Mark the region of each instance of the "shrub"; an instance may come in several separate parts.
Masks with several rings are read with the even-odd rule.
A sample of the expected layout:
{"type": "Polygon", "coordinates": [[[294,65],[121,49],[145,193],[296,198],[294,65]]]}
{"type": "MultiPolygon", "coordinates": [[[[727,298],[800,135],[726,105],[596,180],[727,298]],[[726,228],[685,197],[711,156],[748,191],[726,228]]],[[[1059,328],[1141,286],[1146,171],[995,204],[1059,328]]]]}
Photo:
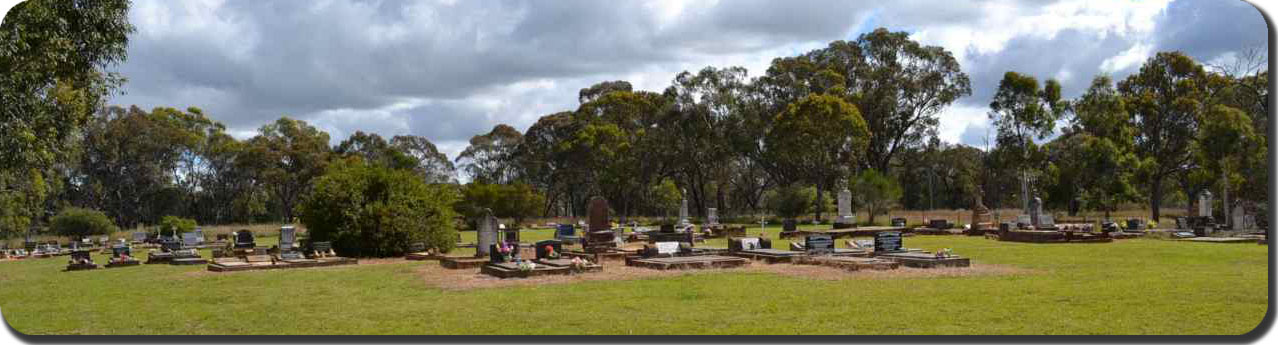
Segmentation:
{"type": "Polygon", "coordinates": [[[456,214],[452,208],[457,198],[455,189],[448,185],[429,185],[410,171],[368,165],[358,160],[344,160],[334,164],[317,180],[311,193],[299,206],[300,220],[307,228],[311,241],[330,241],[336,251],[343,255],[365,257],[386,257],[404,255],[411,243],[424,242],[427,247],[447,253],[455,245],[456,231],[453,220],[456,214]]]}
{"type": "Polygon", "coordinates": [[[803,187],[797,183],[789,186],[781,187],[769,192],[765,197],[768,207],[774,211],[777,216],[787,219],[793,219],[808,212],[815,205],[815,188],[811,187],[803,187]]]}
{"type": "Polygon", "coordinates": [[[110,234],[119,230],[107,216],[103,212],[95,210],[71,207],[64,209],[51,220],[51,228],[54,233],[62,236],[66,236],[74,238],[80,238],[92,235],[105,235],[110,234]]]}
{"type": "Polygon", "coordinates": [[[195,220],[169,215],[171,216],[164,216],[160,222],[160,235],[165,236],[177,236],[182,233],[194,231],[198,224],[195,220]]]}

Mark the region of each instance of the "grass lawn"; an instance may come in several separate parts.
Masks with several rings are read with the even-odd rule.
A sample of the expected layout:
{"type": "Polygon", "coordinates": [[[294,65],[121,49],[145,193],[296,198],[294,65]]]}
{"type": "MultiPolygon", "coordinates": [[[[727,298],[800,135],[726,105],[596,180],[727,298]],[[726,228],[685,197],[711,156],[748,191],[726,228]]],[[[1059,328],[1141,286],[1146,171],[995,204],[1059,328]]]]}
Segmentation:
{"type": "MultiPolygon", "coordinates": [[[[1232,335],[1250,332],[1264,317],[1268,302],[1267,245],[1192,243],[1157,240],[1126,240],[1103,244],[1029,244],[1000,242],[967,236],[915,236],[904,239],[907,247],[931,250],[948,247],[982,265],[1010,268],[1003,274],[961,276],[901,276],[838,272],[847,279],[817,279],[744,269],[699,272],[629,280],[602,280],[540,285],[495,287],[461,291],[430,286],[422,275],[437,271],[435,261],[408,262],[306,269],[209,274],[203,266],[158,265],[61,273],[66,257],[0,262],[0,312],[15,330],[28,334],[1219,334],[1232,335]]],[[[526,242],[551,237],[549,229],[524,232],[526,242]]],[[[774,238],[780,229],[772,226],[765,233],[774,238]]],[[[727,247],[721,238],[707,245],[727,247]]],[[[786,248],[785,241],[776,241],[773,247],[786,248]]],[[[94,259],[101,265],[106,259],[95,253],[94,259]]]]}

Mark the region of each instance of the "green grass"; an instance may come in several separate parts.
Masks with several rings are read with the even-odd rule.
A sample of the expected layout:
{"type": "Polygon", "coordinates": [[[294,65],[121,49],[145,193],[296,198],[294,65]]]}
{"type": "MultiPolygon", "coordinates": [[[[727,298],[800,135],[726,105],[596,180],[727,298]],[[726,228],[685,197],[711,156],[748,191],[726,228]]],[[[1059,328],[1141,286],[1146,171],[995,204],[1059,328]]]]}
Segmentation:
{"type": "MultiPolygon", "coordinates": [[[[224,274],[202,273],[205,268],[161,265],[64,273],[65,258],[0,262],[0,310],[13,328],[26,334],[1243,334],[1256,327],[1267,311],[1267,247],[1250,244],[1191,243],[1156,240],[1127,240],[1104,244],[1020,244],[960,236],[916,236],[905,239],[907,247],[931,250],[946,247],[973,259],[973,265],[996,265],[1018,268],[1016,274],[910,278],[887,275],[863,279],[821,280],[757,272],[727,271],[624,281],[607,281],[455,291],[429,287],[418,276],[419,265],[438,265],[432,261],[295,270],[245,272],[224,274]]],[[[524,232],[525,242],[551,237],[549,229],[524,232]]],[[[775,237],[779,228],[768,228],[768,237],[775,237]]],[[[708,245],[727,246],[721,238],[708,245]]],[[[473,231],[462,236],[473,240],[473,231]]]]}

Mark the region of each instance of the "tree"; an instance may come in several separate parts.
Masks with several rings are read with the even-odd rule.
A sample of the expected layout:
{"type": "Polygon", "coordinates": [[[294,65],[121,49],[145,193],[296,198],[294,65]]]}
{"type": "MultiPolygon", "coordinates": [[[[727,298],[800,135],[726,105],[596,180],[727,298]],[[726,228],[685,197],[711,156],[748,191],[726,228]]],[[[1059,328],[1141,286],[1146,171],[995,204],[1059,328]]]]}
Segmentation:
{"type": "Polygon", "coordinates": [[[108,235],[120,230],[103,212],[95,210],[79,208],[68,208],[63,210],[51,220],[50,227],[53,233],[62,236],[66,236],[75,239],[81,238],[92,235],[108,235]]]}
{"type": "Polygon", "coordinates": [[[873,169],[869,169],[862,172],[849,181],[853,194],[858,199],[858,203],[866,207],[869,214],[869,221],[872,225],[877,214],[886,213],[901,197],[903,193],[902,187],[892,178],[873,169]]]}
{"type": "Polygon", "coordinates": [[[588,190],[580,187],[589,185],[587,171],[583,170],[581,156],[571,154],[571,147],[565,144],[576,136],[582,125],[574,116],[574,112],[560,112],[542,117],[527,130],[516,155],[522,175],[533,187],[543,191],[546,196],[546,203],[543,207],[543,215],[549,215],[553,208],[558,205],[569,215],[575,215],[574,210],[578,209],[578,205],[584,205],[588,190]]]}
{"type": "Polygon", "coordinates": [[[1181,52],[1162,52],[1147,60],[1138,72],[1121,81],[1118,86],[1136,128],[1135,143],[1137,156],[1143,161],[1139,178],[1147,182],[1152,218],[1156,220],[1160,217],[1165,181],[1172,176],[1183,171],[1192,159],[1190,148],[1198,128],[1198,119],[1205,93],[1206,74],[1200,65],[1181,52]]]}
{"type": "Polygon", "coordinates": [[[30,0],[14,5],[0,23],[0,132],[0,207],[0,231],[25,231],[32,218],[42,216],[35,205],[43,204],[50,188],[43,176],[52,176],[51,168],[74,159],[74,141],[82,128],[103,105],[109,94],[123,82],[123,78],[107,69],[127,59],[128,34],[134,31],[127,18],[129,0],[30,0]]]}
{"type": "Polygon", "coordinates": [[[1041,89],[1038,80],[1033,77],[1010,71],[1006,72],[990,105],[989,117],[998,129],[998,145],[1008,151],[1011,166],[1020,173],[1022,210],[1028,210],[1030,197],[1030,180],[1043,160],[1035,140],[1045,139],[1054,132],[1055,123],[1065,109],[1065,103],[1061,101],[1060,86],[1055,80],[1048,80],[1041,89]]]}
{"type": "Polygon", "coordinates": [[[498,124],[487,134],[473,136],[470,140],[470,145],[455,158],[459,167],[469,175],[472,181],[494,184],[502,184],[514,182],[518,178],[514,154],[523,140],[523,135],[512,127],[504,124],[498,124]]]}
{"type": "Polygon", "coordinates": [[[1239,189],[1246,179],[1242,173],[1247,167],[1259,165],[1267,158],[1267,148],[1264,138],[1253,130],[1250,117],[1237,109],[1222,105],[1216,105],[1203,115],[1194,151],[1201,167],[1218,178],[1218,184],[1221,191],[1226,222],[1232,222],[1230,215],[1232,208],[1229,192],[1239,189]]]}
{"type": "Polygon", "coordinates": [[[1139,168],[1140,162],[1134,151],[1135,128],[1131,125],[1123,98],[1114,87],[1112,81],[1105,75],[1094,79],[1087,92],[1071,104],[1073,116],[1071,126],[1059,141],[1063,146],[1056,164],[1067,172],[1071,177],[1068,181],[1059,181],[1060,185],[1071,187],[1069,198],[1081,201],[1081,208],[1104,211],[1107,220],[1122,202],[1134,201],[1138,196],[1133,175],[1139,168]]]}
{"type": "Polygon", "coordinates": [[[920,144],[939,123],[936,115],[958,99],[971,94],[970,81],[950,52],[938,46],[924,46],[910,39],[908,32],[892,32],[884,28],[878,28],[872,32],[863,34],[853,42],[835,41],[826,48],[809,53],[814,61],[840,74],[846,87],[846,99],[860,110],[873,136],[870,140],[862,167],[876,169],[885,173],[890,171],[893,157],[904,148],[920,144]]]}
{"type": "MultiPolygon", "coordinates": [[[[791,105],[786,110],[778,115],[773,126],[764,141],[768,154],[768,158],[774,162],[773,174],[786,183],[811,183],[817,187],[817,205],[823,205],[822,195],[833,186],[836,179],[846,174],[847,170],[858,158],[863,156],[870,134],[857,109],[836,96],[813,94],[791,105]]],[[[815,209],[817,219],[821,219],[821,207],[815,209]]]]}
{"type": "Polygon", "coordinates": [[[543,196],[526,184],[497,185],[473,182],[461,187],[461,198],[454,206],[454,210],[466,217],[473,227],[491,210],[493,216],[499,218],[505,218],[513,220],[516,226],[528,217],[539,213],[545,201],[543,196]]]}
{"type": "Polygon", "coordinates": [[[623,223],[636,207],[648,185],[660,175],[664,166],[659,157],[664,154],[658,150],[658,138],[653,132],[660,116],[669,110],[669,98],[650,92],[612,91],[580,106],[574,115],[575,121],[581,126],[567,142],[563,143],[565,155],[576,156],[577,166],[573,167],[588,172],[593,191],[605,197],[618,212],[623,223]]]}
{"type": "Polygon", "coordinates": [[[361,160],[343,159],[334,163],[323,176],[316,179],[313,191],[299,204],[299,215],[313,241],[331,241],[335,250],[344,255],[367,257],[387,257],[401,255],[409,250],[409,244],[423,242],[431,249],[447,253],[455,244],[455,235],[453,203],[458,199],[451,185],[428,185],[414,172],[367,164],[361,160]]]}
{"type": "Polygon", "coordinates": [[[707,207],[711,207],[711,197],[722,212],[727,197],[734,153],[728,138],[733,135],[728,124],[733,114],[739,107],[738,102],[747,82],[745,69],[740,67],[720,69],[707,67],[695,74],[684,72],[676,76],[672,86],[665,91],[666,96],[674,99],[674,109],[664,117],[659,125],[661,139],[659,143],[668,145],[664,159],[687,192],[696,214],[701,215],[707,207]],[[713,196],[709,195],[710,187],[714,187],[713,196]]]}
{"type": "Polygon", "coordinates": [[[772,189],[765,197],[768,206],[776,215],[785,219],[793,219],[806,213],[816,205],[816,190],[811,187],[807,187],[797,184],[793,184],[772,189]]]}
{"type": "Polygon", "coordinates": [[[434,144],[424,137],[409,135],[398,135],[391,139],[390,146],[395,150],[413,159],[413,169],[423,176],[427,183],[455,183],[457,178],[454,166],[444,153],[440,152],[434,144]]]}
{"type": "Polygon", "coordinates": [[[180,234],[194,231],[198,224],[195,220],[176,216],[169,215],[162,218],[159,224],[159,233],[163,236],[180,236],[180,234]]]}
{"type": "Polygon", "coordinates": [[[286,221],[292,221],[295,206],[310,189],[312,180],[323,174],[328,163],[330,155],[328,143],[330,135],[302,121],[283,117],[273,123],[262,126],[259,130],[259,134],[248,141],[248,149],[245,155],[247,167],[255,172],[255,178],[261,182],[277,202],[286,221]]]}

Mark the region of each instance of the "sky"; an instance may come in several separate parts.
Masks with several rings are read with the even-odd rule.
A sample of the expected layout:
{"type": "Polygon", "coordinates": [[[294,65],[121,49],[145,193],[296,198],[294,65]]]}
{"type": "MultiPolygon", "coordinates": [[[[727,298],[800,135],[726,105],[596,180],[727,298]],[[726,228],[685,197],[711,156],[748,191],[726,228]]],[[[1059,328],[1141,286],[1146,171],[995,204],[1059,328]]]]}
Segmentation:
{"type": "Polygon", "coordinates": [[[763,74],[772,58],[796,55],[882,27],[907,33],[921,44],[941,46],[953,54],[971,79],[973,94],[957,101],[939,115],[941,140],[983,147],[992,134],[987,107],[1003,73],[1010,70],[1060,81],[1067,98],[1081,94],[1095,75],[1106,74],[1121,80],[1158,51],[1180,50],[1204,63],[1225,63],[1247,49],[1267,49],[1267,29],[1260,11],[1240,0],[1110,1],[1041,0],[945,1],[774,1],[770,0],[632,1],[491,1],[487,0],[365,1],[305,1],[135,0],[129,16],[138,29],[130,38],[127,61],[115,69],[129,79],[112,105],[199,107],[239,138],[251,137],[260,126],[285,115],[302,119],[330,133],[334,145],[357,130],[386,136],[409,134],[427,137],[452,159],[465,147],[469,138],[503,122],[523,131],[541,116],[578,107],[577,90],[602,81],[627,80],[638,89],[661,92],[681,70],[695,71],[707,66],[748,68],[751,77],[763,74]]]}

